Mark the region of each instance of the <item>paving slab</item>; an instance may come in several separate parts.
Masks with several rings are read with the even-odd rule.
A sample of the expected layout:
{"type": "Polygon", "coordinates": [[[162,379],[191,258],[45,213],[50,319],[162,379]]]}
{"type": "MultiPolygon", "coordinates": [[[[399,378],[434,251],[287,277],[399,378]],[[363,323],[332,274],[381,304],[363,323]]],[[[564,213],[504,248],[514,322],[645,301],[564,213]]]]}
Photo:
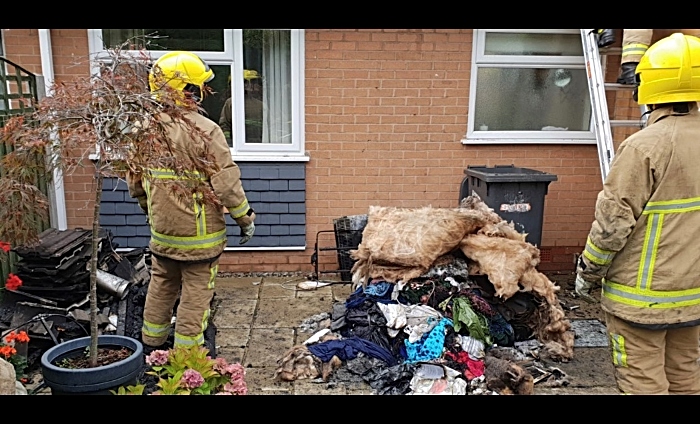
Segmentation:
{"type": "Polygon", "coordinates": [[[263,281],[261,289],[260,296],[266,298],[282,297],[287,298],[292,297],[296,297],[296,284],[302,280],[299,279],[295,280],[291,280],[288,278],[280,278],[266,277],[263,281]]]}
{"type": "Polygon", "coordinates": [[[214,323],[218,329],[231,328],[249,328],[254,318],[255,310],[258,300],[242,300],[235,300],[222,302],[217,305],[213,320],[214,323]]]}
{"type": "Polygon", "coordinates": [[[217,327],[216,339],[217,349],[232,348],[240,348],[245,349],[248,344],[250,336],[250,327],[234,328],[221,328],[217,327]]]}
{"type": "Polygon", "coordinates": [[[328,383],[324,382],[320,379],[315,379],[311,380],[307,379],[297,380],[294,385],[294,395],[346,395],[347,393],[346,386],[341,383],[328,383]]]}
{"type": "Polygon", "coordinates": [[[263,296],[259,301],[253,328],[278,327],[297,327],[306,319],[314,315],[325,312],[330,312],[333,303],[330,296],[294,298],[277,298],[279,297],[268,298],[263,296]]]}
{"type": "Polygon", "coordinates": [[[246,349],[244,348],[228,347],[224,347],[217,350],[217,357],[222,357],[226,359],[230,363],[237,363],[242,364],[246,349]]]}
{"type": "Polygon", "coordinates": [[[343,302],[356,290],[352,290],[352,283],[345,283],[341,284],[331,284],[333,295],[334,301],[341,301],[343,302]]]}
{"type": "Polygon", "coordinates": [[[257,368],[253,367],[246,367],[245,379],[249,395],[290,395],[294,394],[294,386],[296,382],[276,381],[274,375],[277,367],[261,367],[257,368]]]}
{"type": "Polygon", "coordinates": [[[619,395],[622,393],[615,387],[604,386],[602,387],[572,387],[535,389],[534,395],[619,395]]]}
{"type": "Polygon", "coordinates": [[[217,278],[215,290],[216,296],[217,298],[226,299],[256,299],[260,297],[261,282],[261,278],[245,278],[235,279],[230,277],[223,279],[217,278]]]}
{"type": "Polygon", "coordinates": [[[608,347],[603,348],[585,347],[583,348],[574,348],[574,356],[572,360],[566,363],[561,363],[551,364],[566,374],[569,387],[578,388],[607,387],[612,387],[616,388],[616,384],[614,374],[614,367],[610,357],[611,353],[608,347]]]}
{"type": "Polygon", "coordinates": [[[291,328],[252,328],[244,360],[246,367],[277,367],[277,360],[281,358],[293,347],[294,339],[294,330],[291,328]]]}
{"type": "Polygon", "coordinates": [[[324,286],[312,289],[297,289],[296,293],[296,297],[301,298],[321,297],[325,297],[333,299],[332,287],[329,284],[328,286],[324,286]]]}

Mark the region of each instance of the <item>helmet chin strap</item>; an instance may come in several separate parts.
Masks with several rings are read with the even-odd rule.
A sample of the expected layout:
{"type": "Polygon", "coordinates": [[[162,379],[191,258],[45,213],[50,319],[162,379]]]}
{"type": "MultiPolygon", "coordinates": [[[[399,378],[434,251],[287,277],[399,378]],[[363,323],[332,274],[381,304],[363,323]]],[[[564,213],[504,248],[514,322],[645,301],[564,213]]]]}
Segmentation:
{"type": "Polygon", "coordinates": [[[184,87],[183,91],[197,103],[201,102],[203,97],[202,94],[200,87],[197,86],[193,84],[188,84],[184,87]]]}

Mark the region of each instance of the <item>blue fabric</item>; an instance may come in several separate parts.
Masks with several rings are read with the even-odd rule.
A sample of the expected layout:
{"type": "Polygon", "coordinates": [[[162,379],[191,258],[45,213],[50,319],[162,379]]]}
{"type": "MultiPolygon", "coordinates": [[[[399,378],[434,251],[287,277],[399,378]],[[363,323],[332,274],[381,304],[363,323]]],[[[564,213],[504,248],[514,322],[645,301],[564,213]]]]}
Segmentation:
{"type": "Polygon", "coordinates": [[[363,291],[363,287],[358,287],[355,292],[349,295],[345,302],[346,308],[351,309],[356,308],[364,303],[367,298],[363,291]]]}
{"type": "Polygon", "coordinates": [[[394,285],[385,281],[379,281],[375,283],[370,283],[364,290],[365,295],[377,297],[384,297],[394,285]]]}
{"type": "Polygon", "coordinates": [[[489,322],[489,331],[495,343],[499,345],[499,346],[510,347],[514,345],[515,335],[513,327],[505,319],[500,313],[496,312],[489,322]]]}
{"type": "Polygon", "coordinates": [[[391,299],[391,283],[383,282],[379,284],[368,285],[366,288],[358,287],[355,292],[349,295],[345,302],[346,308],[349,309],[359,308],[367,300],[374,302],[386,304],[393,304],[398,302],[391,299]],[[381,286],[377,288],[370,288],[374,286],[381,286]]]}
{"type": "Polygon", "coordinates": [[[359,352],[361,352],[371,357],[383,360],[388,366],[392,366],[398,363],[390,351],[372,342],[358,337],[338,340],[331,340],[324,342],[310,345],[307,347],[312,354],[320,359],[324,362],[329,362],[334,355],[344,361],[355,358],[359,352]]]}
{"type": "MultiPolygon", "coordinates": [[[[418,341],[414,343],[409,342],[407,338],[404,342],[406,349],[407,363],[413,363],[421,361],[428,361],[442,357],[444,347],[446,327],[453,326],[452,322],[446,318],[442,318],[434,328],[430,332],[426,334],[418,341]]],[[[431,317],[427,319],[429,323],[437,318],[431,317]]]]}

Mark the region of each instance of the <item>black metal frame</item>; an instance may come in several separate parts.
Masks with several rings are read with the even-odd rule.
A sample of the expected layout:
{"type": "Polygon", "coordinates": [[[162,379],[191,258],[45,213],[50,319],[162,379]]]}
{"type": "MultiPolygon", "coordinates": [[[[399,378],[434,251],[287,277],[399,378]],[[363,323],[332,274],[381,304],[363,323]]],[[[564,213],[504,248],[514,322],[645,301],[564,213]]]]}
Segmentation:
{"type": "MultiPolygon", "coordinates": [[[[336,233],[336,230],[322,230],[317,232],[314,247],[314,252],[311,257],[311,262],[314,266],[314,272],[312,277],[318,281],[320,274],[337,274],[350,273],[352,269],[346,269],[330,270],[325,270],[323,271],[319,270],[319,253],[325,251],[332,251],[339,252],[343,251],[348,252],[357,248],[357,246],[341,247],[319,247],[319,236],[323,233],[336,233]]],[[[337,283],[352,283],[352,280],[342,279],[337,283]]],[[[354,232],[358,230],[350,230],[354,232]]]]}

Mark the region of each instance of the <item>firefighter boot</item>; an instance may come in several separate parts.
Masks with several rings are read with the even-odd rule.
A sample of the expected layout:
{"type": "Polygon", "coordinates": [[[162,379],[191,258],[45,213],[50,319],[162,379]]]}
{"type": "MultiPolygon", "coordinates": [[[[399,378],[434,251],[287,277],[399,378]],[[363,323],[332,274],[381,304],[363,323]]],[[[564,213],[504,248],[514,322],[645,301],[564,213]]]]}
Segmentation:
{"type": "Polygon", "coordinates": [[[637,62],[629,62],[621,64],[621,71],[617,81],[618,84],[631,85],[637,85],[635,74],[635,71],[638,64],[637,62]]]}
{"type": "Polygon", "coordinates": [[[615,40],[614,31],[613,29],[597,29],[598,39],[598,47],[603,48],[613,44],[615,40]]]}

